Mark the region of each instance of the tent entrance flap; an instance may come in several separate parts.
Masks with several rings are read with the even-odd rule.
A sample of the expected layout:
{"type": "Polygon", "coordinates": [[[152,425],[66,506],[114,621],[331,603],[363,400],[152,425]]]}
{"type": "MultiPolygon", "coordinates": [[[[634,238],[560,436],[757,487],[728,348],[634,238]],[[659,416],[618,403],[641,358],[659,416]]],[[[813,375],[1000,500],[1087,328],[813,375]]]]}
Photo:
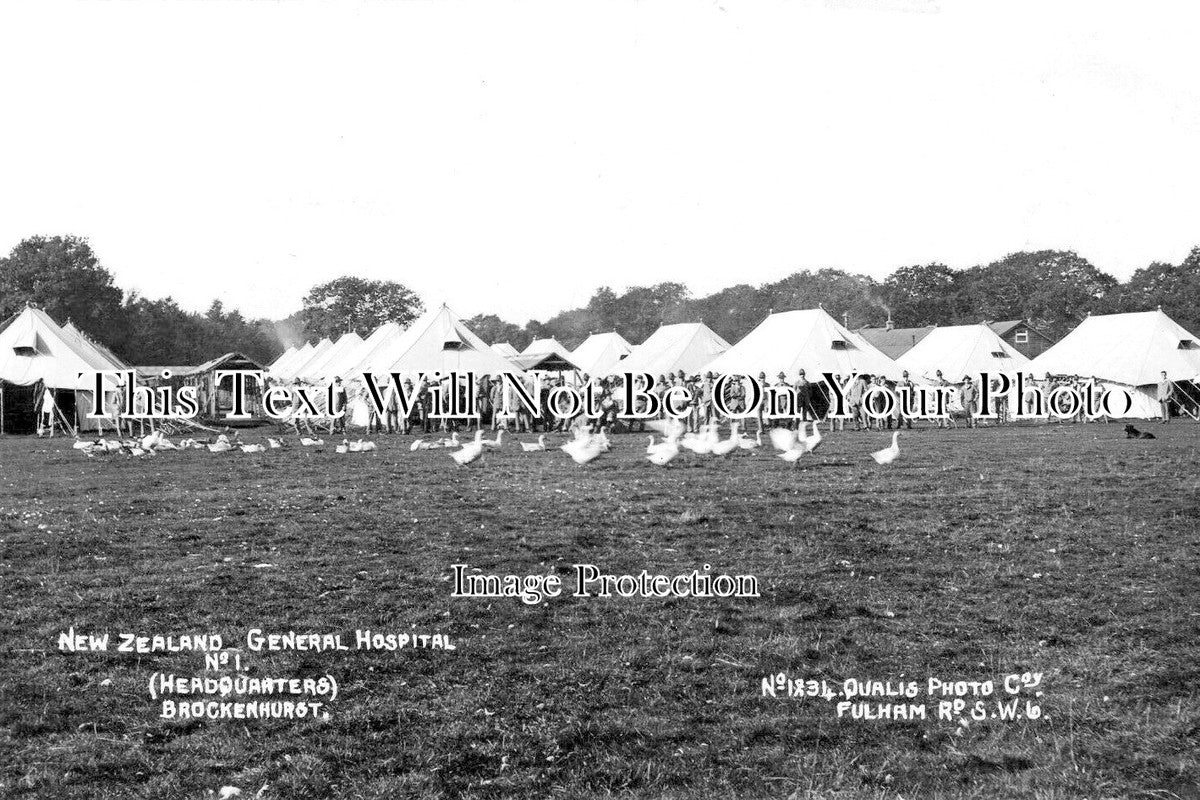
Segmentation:
{"type": "Polygon", "coordinates": [[[38,390],[39,384],[23,386],[3,381],[0,385],[0,417],[3,421],[2,426],[4,434],[28,435],[36,432],[37,422],[37,411],[36,404],[40,397],[38,390]]]}

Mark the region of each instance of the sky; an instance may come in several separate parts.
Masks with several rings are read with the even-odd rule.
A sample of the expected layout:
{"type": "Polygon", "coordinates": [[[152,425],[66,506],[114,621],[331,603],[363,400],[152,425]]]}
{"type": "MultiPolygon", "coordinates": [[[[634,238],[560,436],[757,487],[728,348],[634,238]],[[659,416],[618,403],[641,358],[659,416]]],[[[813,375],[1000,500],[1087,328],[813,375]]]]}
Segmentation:
{"type": "Polygon", "coordinates": [[[215,297],[253,317],[280,318],[294,312],[309,287],[345,274],[400,281],[432,305],[448,302],[462,317],[489,312],[519,323],[585,304],[595,289],[680,280],[699,296],[733,284],[771,282],[800,269],[835,267],[882,278],[899,266],[936,261],[965,268],[1023,249],[1070,248],[1121,279],[1153,261],[1179,262],[1200,239],[1200,53],[1194,42],[1200,10],[1196,3],[827,1],[811,2],[232,2],[10,3],[0,9],[0,253],[32,234],[85,236],[120,287],[202,311],[215,297]]]}

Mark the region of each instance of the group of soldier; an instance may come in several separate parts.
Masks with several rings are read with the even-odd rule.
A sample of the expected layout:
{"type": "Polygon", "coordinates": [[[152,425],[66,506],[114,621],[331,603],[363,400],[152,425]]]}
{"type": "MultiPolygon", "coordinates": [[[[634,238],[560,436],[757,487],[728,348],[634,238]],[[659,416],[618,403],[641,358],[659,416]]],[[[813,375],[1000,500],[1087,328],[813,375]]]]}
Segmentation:
{"type": "MultiPolygon", "coordinates": [[[[412,379],[405,379],[402,390],[410,400],[408,413],[404,413],[396,385],[382,386],[382,411],[377,410],[365,385],[356,391],[367,408],[367,433],[429,433],[437,429],[450,430],[481,424],[521,433],[564,432],[581,425],[591,430],[645,430],[646,419],[665,416],[666,396],[676,389],[674,407],[688,431],[696,432],[713,423],[739,418],[746,433],[773,427],[799,428],[813,421],[826,420],[833,430],[868,430],[911,429],[915,414],[901,399],[917,385],[906,369],[899,380],[859,373],[846,387],[840,374],[832,377],[844,394],[848,416],[832,414],[835,399],[823,377],[811,382],[802,368],[793,382],[782,371],[771,381],[764,371],[747,378],[758,388],[757,392],[744,380],[719,381],[713,372],[689,375],[683,370],[657,376],[648,387],[640,376],[632,396],[636,405],[633,416],[625,414],[624,375],[594,377],[584,374],[570,381],[564,373],[546,375],[538,382],[524,375],[525,394],[536,401],[536,408],[530,409],[510,382],[498,375],[481,377],[473,386],[460,385],[459,407],[472,410],[476,416],[444,417],[435,415],[434,387],[422,380],[415,388],[412,379]],[[591,409],[551,403],[555,388],[572,385],[582,395],[585,386],[594,399],[591,409]],[[715,402],[719,386],[723,392],[722,403],[715,402]],[[653,404],[659,413],[646,413],[653,404]]],[[[922,376],[922,384],[952,390],[953,404],[931,420],[936,428],[952,427],[960,417],[967,427],[976,427],[981,386],[970,376],[950,382],[939,369],[934,376],[922,376]]],[[[1040,382],[1027,378],[1028,390],[1050,390],[1061,385],[1084,388],[1089,383],[1078,377],[1050,378],[1040,382]]],[[[1007,397],[994,377],[992,387],[998,424],[1012,419],[1007,397]]],[[[339,378],[333,395],[334,411],[348,412],[351,396],[339,378]]],[[[347,413],[334,417],[332,431],[345,430],[347,413]]]]}

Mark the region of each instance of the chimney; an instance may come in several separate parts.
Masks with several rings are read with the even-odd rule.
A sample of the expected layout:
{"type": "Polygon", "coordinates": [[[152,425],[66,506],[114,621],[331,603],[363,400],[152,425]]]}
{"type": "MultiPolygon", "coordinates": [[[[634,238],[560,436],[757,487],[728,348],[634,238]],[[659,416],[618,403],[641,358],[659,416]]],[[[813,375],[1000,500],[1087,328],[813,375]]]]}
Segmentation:
{"type": "Polygon", "coordinates": [[[886,330],[890,331],[894,329],[894,324],[890,312],[889,310],[885,324],[886,330]]]}

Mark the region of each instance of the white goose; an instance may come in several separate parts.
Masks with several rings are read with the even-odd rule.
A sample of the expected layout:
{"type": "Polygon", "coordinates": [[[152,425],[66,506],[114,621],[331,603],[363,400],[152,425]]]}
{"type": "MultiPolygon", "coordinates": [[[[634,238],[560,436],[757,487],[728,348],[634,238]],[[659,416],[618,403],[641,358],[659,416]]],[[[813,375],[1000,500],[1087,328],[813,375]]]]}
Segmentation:
{"type": "Polygon", "coordinates": [[[806,450],[803,442],[794,431],[783,428],[772,428],[769,432],[769,437],[774,447],[780,451],[778,457],[794,465],[805,454],[806,450]]]}
{"type": "Polygon", "coordinates": [[[300,440],[301,445],[306,447],[311,446],[319,446],[325,444],[322,438],[315,439],[308,437],[302,437],[300,440]]]}
{"type": "Polygon", "coordinates": [[[449,438],[443,438],[437,443],[442,447],[448,448],[451,447],[456,447],[460,446],[457,431],[454,431],[449,438]]]}
{"type": "Polygon", "coordinates": [[[255,453],[264,452],[267,448],[261,444],[243,444],[239,446],[243,453],[255,453]]]}
{"type": "Polygon", "coordinates": [[[546,451],[545,434],[540,434],[536,443],[520,442],[523,452],[529,452],[546,451]]]}
{"type": "Polygon", "coordinates": [[[347,454],[350,450],[350,446],[347,439],[343,439],[343,441],[335,447],[335,452],[339,454],[347,454]]]}
{"type": "Polygon", "coordinates": [[[227,440],[218,439],[217,443],[207,444],[206,446],[209,452],[216,453],[230,451],[232,447],[227,440]]]}
{"type": "Polygon", "coordinates": [[[465,466],[477,460],[481,457],[484,447],[482,439],[482,432],[480,429],[476,434],[474,441],[463,445],[461,449],[451,453],[452,458],[460,466],[465,466]]]}
{"type": "Polygon", "coordinates": [[[362,441],[361,439],[355,442],[351,443],[344,439],[343,443],[347,445],[348,452],[361,452],[362,448],[362,441]]]}
{"type": "Polygon", "coordinates": [[[691,451],[699,455],[705,455],[712,454],[714,450],[714,446],[720,441],[714,427],[707,426],[702,434],[686,434],[679,442],[682,447],[691,451]]]}
{"type": "Polygon", "coordinates": [[[483,440],[482,443],[484,447],[498,449],[502,447],[502,437],[504,433],[504,429],[498,430],[494,440],[483,440]]]}
{"type": "Polygon", "coordinates": [[[647,460],[657,466],[665,466],[680,454],[680,447],[678,441],[673,437],[668,437],[661,443],[654,445],[652,449],[648,450],[647,460]]]}
{"type": "Polygon", "coordinates": [[[275,449],[283,447],[283,443],[282,440],[276,438],[268,437],[267,441],[271,449],[275,449]]]}
{"type": "Polygon", "coordinates": [[[812,422],[812,434],[802,439],[806,452],[812,453],[819,447],[823,440],[823,438],[819,430],[819,421],[812,422]]]}
{"type": "Polygon", "coordinates": [[[739,439],[738,445],[742,450],[752,450],[762,446],[761,428],[756,434],[755,438],[751,439],[743,434],[739,439]]]}
{"type": "Polygon", "coordinates": [[[896,460],[900,453],[898,443],[899,431],[893,433],[892,442],[891,446],[882,450],[871,453],[871,457],[875,460],[877,464],[884,465],[889,464],[896,460]]]}
{"type": "Polygon", "coordinates": [[[739,448],[738,422],[735,421],[731,423],[730,437],[725,440],[720,440],[712,445],[712,454],[718,456],[727,456],[739,448]]]}
{"type": "Polygon", "coordinates": [[[605,450],[605,444],[599,437],[589,436],[585,435],[561,446],[560,449],[569,454],[577,465],[582,465],[596,459],[605,450]]]}
{"type": "Polygon", "coordinates": [[[373,441],[364,441],[360,439],[358,442],[359,452],[372,452],[377,450],[377,444],[373,441]]]}

